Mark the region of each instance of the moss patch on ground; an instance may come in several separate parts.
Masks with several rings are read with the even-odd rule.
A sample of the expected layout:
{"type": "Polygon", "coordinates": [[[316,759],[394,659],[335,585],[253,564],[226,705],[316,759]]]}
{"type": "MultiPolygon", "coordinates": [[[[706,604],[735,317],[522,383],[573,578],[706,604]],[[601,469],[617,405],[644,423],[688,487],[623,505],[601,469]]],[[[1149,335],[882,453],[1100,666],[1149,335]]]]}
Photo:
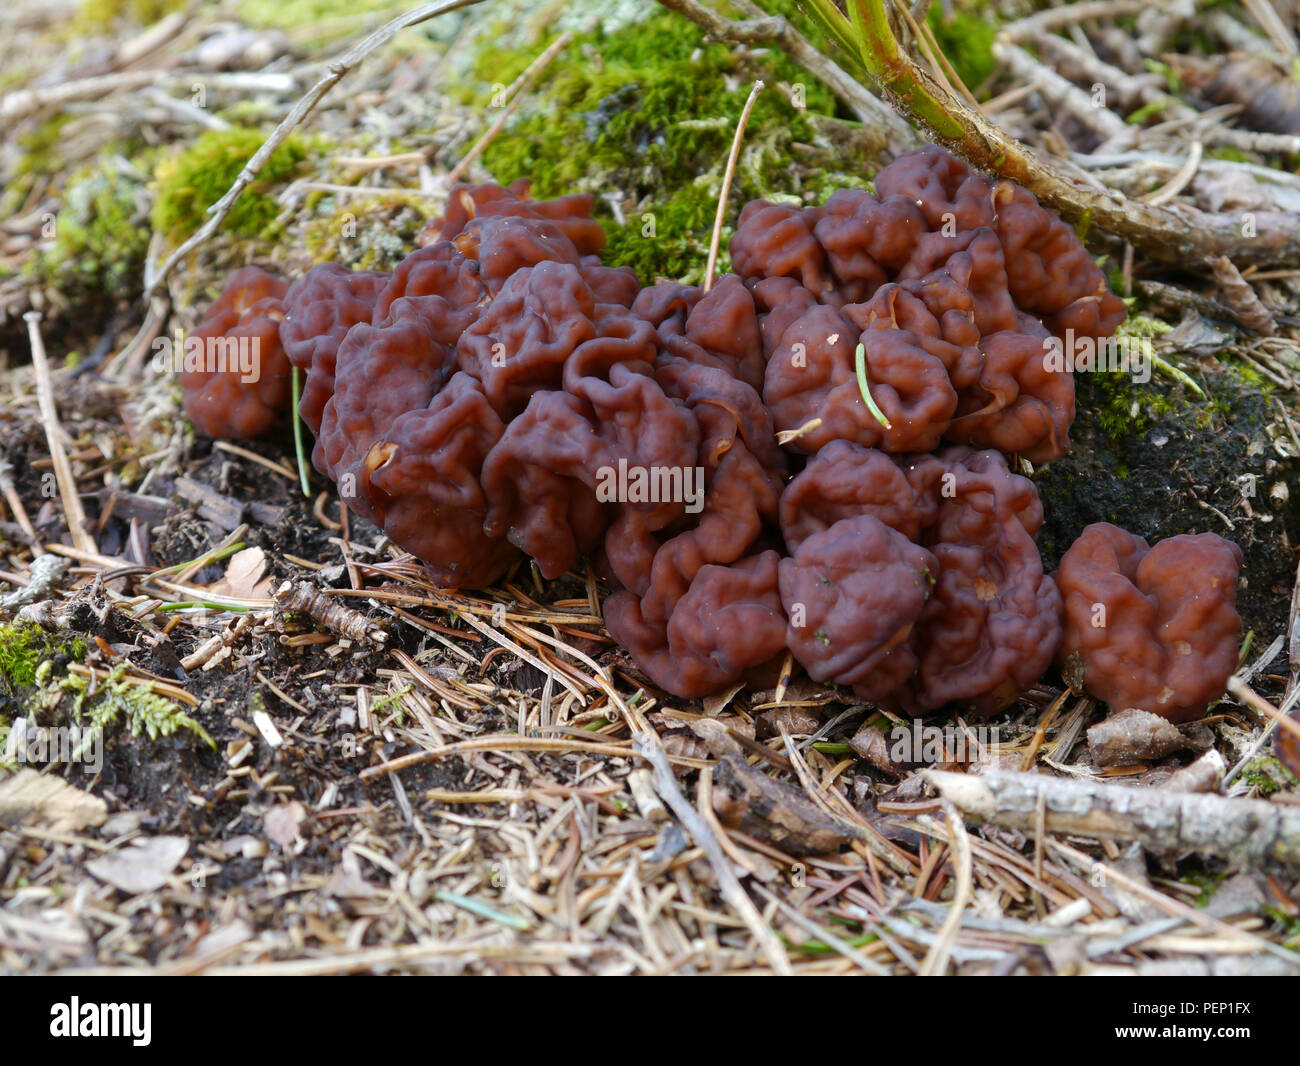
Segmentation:
{"type": "Polygon", "coordinates": [[[23,265],[25,272],[47,284],[57,284],[70,299],[78,298],[73,289],[95,295],[129,290],[138,283],[149,240],[147,195],[138,173],[120,158],[105,156],[98,164],[74,173],[63,190],[61,206],[48,222],[54,237],[23,265]]]}
{"type": "Polygon", "coordinates": [[[68,671],[69,664],[84,662],[88,648],[83,639],[64,640],[36,625],[0,625],[0,725],[6,732],[18,715],[33,716],[42,726],[75,724],[104,731],[105,735],[125,730],[133,737],[145,735],[152,740],[184,732],[212,747],[213,743],[206,731],[175,702],[125,678],[126,666],[122,663],[92,683],[89,678],[68,671]]]}
{"type": "MultiPolygon", "coordinates": [[[[608,238],[607,263],[633,266],[646,281],[659,276],[689,279],[701,276],[732,136],[754,78],[767,83],[752,112],[730,197],[729,220],[753,197],[789,198],[802,203],[821,203],[835,187],[865,183],[872,164],[852,135],[835,136],[850,124],[833,122],[837,106],[829,91],[778,53],[738,60],[729,47],[705,43],[700,29],[683,19],[663,12],[635,25],[580,35],[547,73],[535,103],[484,152],[483,165],[499,183],[531,177],[535,196],[546,198],[576,192],[593,192],[608,238]],[[606,200],[618,200],[618,212],[606,200]]],[[[546,39],[512,54],[483,50],[474,69],[479,85],[462,90],[466,102],[491,109],[493,94],[510,82],[546,45],[546,39]]]]}
{"type": "Polygon", "coordinates": [[[69,662],[81,662],[85,657],[87,649],[84,641],[79,638],[69,641],[62,641],[38,626],[17,624],[0,625],[0,721],[6,721],[25,710],[38,682],[38,671],[45,662],[64,670],[69,662]]]}
{"type": "MultiPolygon", "coordinates": [[[[156,197],[152,214],[153,227],[175,241],[183,240],[204,222],[208,207],[220,199],[235,181],[242,169],[267,138],[267,132],[254,128],[240,127],[203,133],[193,145],[159,163],[155,173],[156,197]]],[[[309,153],[308,141],[300,134],[291,134],[266,162],[256,180],[243,193],[222,225],[225,232],[243,236],[264,235],[281,210],[270,192],[292,178],[309,153]]]]}

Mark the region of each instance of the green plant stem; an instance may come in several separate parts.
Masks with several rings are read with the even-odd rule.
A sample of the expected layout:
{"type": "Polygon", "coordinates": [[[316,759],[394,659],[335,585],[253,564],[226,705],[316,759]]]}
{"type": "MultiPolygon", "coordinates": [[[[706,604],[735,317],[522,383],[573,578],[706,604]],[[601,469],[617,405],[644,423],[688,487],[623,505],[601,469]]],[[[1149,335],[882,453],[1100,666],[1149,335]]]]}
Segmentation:
{"type": "Polygon", "coordinates": [[[296,366],[292,368],[292,409],[293,427],[297,467],[301,486],[304,497],[310,498],[310,488],[303,436],[303,421],[299,411],[301,392],[300,368],[296,366]]]}
{"type": "Polygon", "coordinates": [[[876,403],[870,391],[869,383],[866,370],[865,353],[865,346],[859,342],[855,352],[855,366],[857,380],[860,392],[866,405],[873,416],[887,431],[892,429],[891,423],[876,403]]]}

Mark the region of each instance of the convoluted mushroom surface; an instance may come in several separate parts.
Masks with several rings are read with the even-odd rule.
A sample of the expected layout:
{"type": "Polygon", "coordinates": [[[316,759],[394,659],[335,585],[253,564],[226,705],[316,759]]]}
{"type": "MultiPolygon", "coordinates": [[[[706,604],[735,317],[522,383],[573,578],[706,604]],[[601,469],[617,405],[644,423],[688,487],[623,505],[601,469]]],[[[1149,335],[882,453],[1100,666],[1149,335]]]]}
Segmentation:
{"type": "Polygon", "coordinates": [[[290,396],[290,366],[279,334],[288,284],[258,267],[245,267],[233,273],[221,294],[187,339],[178,381],[184,394],[184,410],[198,430],[214,438],[249,439],[266,433],[283,414],[290,396]]]}
{"type": "Polygon", "coordinates": [[[1128,701],[1137,684],[1105,634],[1077,633],[1075,599],[1105,593],[1146,645],[1162,708],[1196,714],[1221,684],[1237,558],[1195,537],[1164,542],[1133,574],[1097,555],[1091,533],[1065,558],[1058,585],[1045,575],[1035,542],[1043,511],[1034,486],[1011,469],[1002,453],[1042,463],[1065,453],[1074,412],[1073,378],[1046,359],[1054,342],[1109,336],[1125,312],[1073,231],[1016,185],[982,175],[934,147],[906,154],[877,174],[876,194],[844,189],[815,209],[754,201],[744,208],[730,249],[736,271],[703,288],[665,280],[644,288],[631,270],[601,263],[604,235],[586,195],[535,202],[527,184],[458,186],[415,250],[388,275],[319,264],[290,288],[256,268],[238,272],[199,328],[205,336],[258,335],[277,373],[254,386],[232,376],[183,375],[187,410],[201,431],[243,437],[267,430],[286,400],[289,363],[306,374],[299,412],[317,438],[312,460],[354,512],[376,523],[445,586],[488,586],[525,557],[547,578],[560,576],[586,554],[610,587],[605,623],[646,678],[680,697],[704,696],[737,681],[770,683],[789,654],[814,677],[914,715],[952,706],[987,715],[1011,703],[1040,677],[1060,648],[1065,593],[1068,649],[1083,653],[1097,690],[1128,701]],[[1156,654],[1178,656],[1195,612],[1180,600],[1168,629],[1158,608],[1177,593],[1174,565],[1212,566],[1228,601],[1189,641],[1203,684],[1156,654]],[[1153,605],[1150,624],[1127,615],[1138,600],[1153,605]]]}
{"type": "Polygon", "coordinates": [[[832,440],[847,439],[895,453],[933,449],[941,440],[998,448],[1042,463],[1065,453],[1074,412],[1073,378],[1065,369],[1048,369],[1048,342],[1053,336],[1066,342],[1110,336],[1124,318],[1125,309],[1069,226],[1012,183],[987,178],[935,147],[904,154],[876,177],[877,197],[859,189],[837,191],[823,207],[802,209],[754,201],[744,208],[732,245],[733,262],[771,314],[763,335],[769,358],[763,392],[778,429],[798,434],[791,447],[810,455],[832,440]],[[861,393],[854,356],[861,344],[866,384],[889,425],[874,418],[861,393]]]}
{"type": "Polygon", "coordinates": [[[958,447],[896,463],[883,453],[839,441],[820,452],[788,487],[780,505],[787,541],[795,540],[793,557],[782,562],[782,599],[789,617],[788,646],[813,678],[849,685],[864,699],[889,702],[917,716],[954,704],[974,714],[990,714],[1013,702],[1049,665],[1061,634],[1060,595],[1043,568],[1034,539],[1042,521],[1042,508],[1032,482],[1009,471],[1000,453],[958,447]]]}
{"type": "Polygon", "coordinates": [[[1055,577],[1065,603],[1065,631],[1058,655],[1064,668],[1081,667],[1085,689],[1117,711],[1136,707],[1179,723],[1200,717],[1212,701],[1221,697],[1237,663],[1240,620],[1236,610],[1236,582],[1243,555],[1236,545],[1212,533],[1172,536],[1150,547],[1144,539],[1105,522],[1089,525],[1065,554],[1055,577]]]}

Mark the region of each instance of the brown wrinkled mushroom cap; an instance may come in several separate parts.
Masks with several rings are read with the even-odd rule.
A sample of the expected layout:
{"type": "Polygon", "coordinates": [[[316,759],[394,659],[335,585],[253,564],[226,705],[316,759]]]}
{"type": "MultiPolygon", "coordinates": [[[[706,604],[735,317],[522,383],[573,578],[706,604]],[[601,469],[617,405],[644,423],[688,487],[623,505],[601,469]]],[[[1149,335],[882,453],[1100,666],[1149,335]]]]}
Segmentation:
{"type": "Polygon", "coordinates": [[[1214,534],[1177,535],[1150,547],[1144,539],[1105,522],[1088,526],[1064,555],[1055,577],[1065,603],[1065,631],[1058,658],[1066,672],[1081,665],[1084,689],[1117,711],[1136,708],[1182,723],[1202,716],[1211,702],[1221,697],[1237,662],[1240,620],[1235,607],[1236,585],[1243,556],[1238,546],[1214,534]]]}
{"type": "Polygon", "coordinates": [[[364,322],[370,322],[380,293],[389,282],[389,275],[370,271],[353,271],[334,263],[323,263],[313,267],[289,288],[284,300],[284,317],[279,326],[280,339],[291,364],[307,372],[299,404],[299,413],[314,435],[318,434],[324,406],[334,392],[334,378],[338,347],[352,326],[364,322]]]}
{"type": "Polygon", "coordinates": [[[701,567],[673,609],[666,625],[645,621],[639,600],[627,591],[616,592],[605,601],[604,612],[608,631],[630,652],[639,667],[660,687],[685,699],[707,695],[737,680],[746,679],[754,683],[771,682],[785,651],[786,625],[778,589],[778,552],[768,551],[725,566],[712,564],[701,567]]]}
{"type": "Polygon", "coordinates": [[[936,520],[921,539],[938,560],[938,575],[933,594],[922,612],[916,643],[919,659],[918,673],[898,695],[898,704],[913,713],[925,713],[953,704],[977,715],[989,715],[1011,704],[1040,677],[1050,664],[1061,639],[1061,598],[1054,583],[1044,572],[1034,537],[1042,524],[1042,507],[1033,483],[1011,472],[998,452],[955,447],[946,449],[927,464],[915,467],[917,482],[938,487],[936,520]]]}
{"type": "Polygon", "coordinates": [[[938,503],[931,492],[917,493],[903,469],[883,452],[840,439],[821,449],[800,474],[787,485],[780,498],[780,523],[787,550],[794,556],[803,541],[845,519],[869,514],[911,541],[919,541],[922,529],[934,523],[938,503]]]}
{"type": "Polygon", "coordinates": [[[590,194],[574,194],[547,201],[532,200],[528,194],[531,184],[530,179],[519,179],[507,187],[492,183],[454,186],[448,198],[445,216],[431,221],[420,233],[419,243],[424,246],[451,239],[464,232],[473,220],[508,218],[540,220],[555,223],[581,255],[598,254],[605,246],[604,229],[590,215],[593,199],[590,194]]]}
{"type": "Polygon", "coordinates": [[[933,554],[869,514],[843,519],[803,540],[792,557],[780,561],[780,595],[788,618],[785,642],[813,679],[853,686],[858,696],[870,700],[884,699],[912,676],[919,662],[910,638],[933,587],[939,564],[933,554]]]}
{"type": "Polygon", "coordinates": [[[1060,638],[1060,597],[1042,567],[1035,540],[1043,510],[1031,481],[1011,473],[1000,453],[953,446],[937,454],[894,459],[845,440],[826,446],[788,486],[781,500],[782,526],[794,559],[782,563],[783,601],[791,616],[790,647],[813,677],[855,684],[860,697],[890,703],[918,716],[953,704],[975,714],[990,714],[1013,702],[1049,665],[1060,638]],[[831,642],[816,639],[816,625],[796,626],[795,603],[804,604],[808,618],[832,618],[836,630],[823,626],[831,642]],[[925,570],[934,581],[920,600],[903,581],[908,567],[925,570]],[[888,647],[888,660],[872,658],[871,649],[888,647]],[[872,625],[885,626],[891,639],[884,640],[872,625]],[[882,639],[878,645],[869,643],[862,634],[882,639]],[[880,587],[890,590],[883,600],[876,598],[880,587]],[[855,565],[866,578],[854,578],[855,565]]]}
{"type": "MultiPolygon", "coordinates": [[[[736,274],[720,276],[709,291],[669,281],[642,290],[633,271],[600,263],[605,236],[586,195],[534,202],[527,184],[458,186],[415,250],[389,276],[319,265],[288,292],[267,274],[241,272],[211,312],[210,331],[265,330],[307,374],[301,412],[318,439],[312,459],[353,509],[423,561],[435,583],[466,588],[490,584],[526,553],[547,578],[563,574],[585,553],[620,587],[606,602],[607,627],[654,683],[681,697],[706,695],[736,681],[769,682],[789,649],[814,678],[852,686],[858,695],[919,715],[952,705],[982,715],[1008,705],[1041,675],[1061,640],[1061,599],[1034,545],[1043,512],[1032,483],[1011,473],[998,450],[1045,462],[1065,452],[1075,401],[1071,375],[1047,369],[1048,342],[1068,329],[1093,338],[1113,332],[1124,311],[1071,229],[1019,187],[981,175],[937,148],[904,155],[877,175],[877,194],[845,189],[811,209],[753,201],[744,208],[731,247],[736,274]],[[890,425],[872,416],[854,365],[860,344],[869,394],[890,425]],[[787,486],[788,452],[810,457],[787,486]]],[[[215,384],[212,403],[247,424],[266,416],[263,393],[215,384]]]]}
{"type": "Polygon", "coordinates": [[[184,366],[177,378],[184,395],[184,411],[199,431],[213,438],[250,439],[267,432],[288,408],[291,392],[290,367],[279,334],[287,283],[258,267],[245,267],[233,273],[222,292],[187,339],[184,366]]]}

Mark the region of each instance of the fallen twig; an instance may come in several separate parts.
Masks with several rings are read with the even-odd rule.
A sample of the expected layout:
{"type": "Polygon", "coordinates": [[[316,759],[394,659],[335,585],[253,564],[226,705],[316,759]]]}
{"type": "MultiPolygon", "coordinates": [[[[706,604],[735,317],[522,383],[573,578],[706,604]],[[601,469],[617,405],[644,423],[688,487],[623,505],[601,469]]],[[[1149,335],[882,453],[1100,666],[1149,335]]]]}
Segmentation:
{"type": "Polygon", "coordinates": [[[979,776],[924,769],[922,777],[968,816],[1002,826],[1032,832],[1040,799],[1045,803],[1044,828],[1049,832],[1113,840],[1137,840],[1147,849],[1163,853],[1194,851],[1260,867],[1300,866],[1300,808],[1257,800],[1126,787],[1095,782],[992,770],[979,776]]]}
{"type": "Polygon", "coordinates": [[[718,205],[710,243],[702,289],[706,293],[710,291],[714,278],[719,250],[721,233],[726,213],[727,202],[746,126],[758,96],[764,87],[764,82],[758,79],[753,85],[739,117],[726,165],[718,200],[718,205]]]}
{"type": "Polygon", "coordinates": [[[23,317],[27,323],[39,405],[66,519],[75,548],[88,552],[95,552],[98,546],[88,531],[88,523],[82,506],[76,481],[61,438],[62,431],[53,394],[52,376],[39,326],[42,316],[39,311],[29,311],[23,317]]]}
{"type": "Polygon", "coordinates": [[[492,142],[525,98],[526,93],[560,52],[573,41],[573,32],[566,31],[535,59],[505,92],[506,103],[499,115],[470,150],[456,165],[448,175],[446,181],[449,186],[454,185],[473,163],[492,142]]]}
{"type": "Polygon", "coordinates": [[[328,64],[327,72],[297,103],[243,168],[232,186],[209,210],[209,218],[200,228],[167,256],[145,279],[143,298],[147,301],[177,263],[206,241],[220,226],[244,191],[254,180],[271,155],[297,126],[301,124],[325,95],[364,58],[387,43],[400,31],[443,14],[479,3],[482,0],[440,0],[440,2],[423,6],[388,22],[328,64]]]}

